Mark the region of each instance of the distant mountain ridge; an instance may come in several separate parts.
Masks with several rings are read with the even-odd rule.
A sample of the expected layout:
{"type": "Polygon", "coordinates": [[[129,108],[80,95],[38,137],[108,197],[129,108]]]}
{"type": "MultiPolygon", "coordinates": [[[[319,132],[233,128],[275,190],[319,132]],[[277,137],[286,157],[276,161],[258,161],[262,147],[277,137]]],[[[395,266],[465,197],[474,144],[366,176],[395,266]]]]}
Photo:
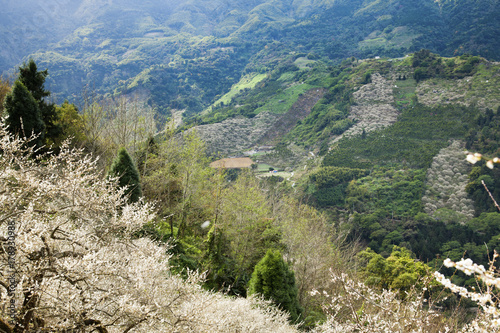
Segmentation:
{"type": "Polygon", "coordinates": [[[500,59],[500,21],[499,1],[493,0],[476,1],[390,0],[304,0],[291,2],[283,0],[257,0],[243,1],[211,0],[169,1],[153,0],[140,2],[129,0],[57,0],[45,1],[30,0],[6,5],[0,17],[0,39],[4,47],[0,54],[0,71],[8,71],[30,57],[49,70],[48,86],[57,100],[76,99],[86,84],[100,93],[108,93],[141,91],[150,97],[150,103],[167,117],[172,109],[186,109],[186,116],[199,113],[226,92],[244,75],[251,72],[265,72],[278,67],[286,52],[302,52],[325,62],[337,63],[348,57],[365,58],[379,56],[399,57],[423,48],[448,56],[466,53],[477,54],[490,59],[500,59]]]}
{"type": "Polygon", "coordinates": [[[284,1],[234,1],[214,0],[168,1],[154,0],[150,1],[104,0],[28,0],[20,2],[3,1],[0,16],[0,39],[6,48],[0,55],[0,70],[4,71],[18,64],[20,59],[35,51],[51,49],[59,42],[83,26],[101,24],[112,37],[119,38],[141,37],[145,29],[159,29],[167,34],[186,33],[197,35],[225,37],[237,30],[257,16],[262,14],[269,19],[271,10],[279,15],[272,15],[272,20],[280,20],[289,15],[301,17],[306,15],[318,6],[333,1],[297,1],[283,9],[284,1]]]}

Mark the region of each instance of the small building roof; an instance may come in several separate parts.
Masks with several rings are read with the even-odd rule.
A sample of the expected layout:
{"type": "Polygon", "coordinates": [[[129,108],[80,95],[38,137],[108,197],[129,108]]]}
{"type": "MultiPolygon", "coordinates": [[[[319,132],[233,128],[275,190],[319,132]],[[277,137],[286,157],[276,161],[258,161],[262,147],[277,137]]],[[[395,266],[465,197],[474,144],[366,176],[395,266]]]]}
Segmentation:
{"type": "Polygon", "coordinates": [[[246,157],[241,157],[239,158],[226,158],[215,161],[211,163],[210,162],[210,167],[215,168],[235,169],[244,168],[250,168],[253,163],[254,165],[254,163],[250,158],[246,157]]]}

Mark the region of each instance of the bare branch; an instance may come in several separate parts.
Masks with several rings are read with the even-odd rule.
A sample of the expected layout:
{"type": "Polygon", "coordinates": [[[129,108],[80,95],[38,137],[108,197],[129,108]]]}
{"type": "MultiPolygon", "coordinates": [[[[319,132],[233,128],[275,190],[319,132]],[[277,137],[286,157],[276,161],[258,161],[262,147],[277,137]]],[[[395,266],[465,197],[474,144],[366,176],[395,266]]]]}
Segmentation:
{"type": "Polygon", "coordinates": [[[500,207],[489,190],[487,187],[487,186],[484,181],[485,180],[481,180],[482,184],[486,190],[494,204],[498,211],[499,210],[500,212],[500,207]]]}

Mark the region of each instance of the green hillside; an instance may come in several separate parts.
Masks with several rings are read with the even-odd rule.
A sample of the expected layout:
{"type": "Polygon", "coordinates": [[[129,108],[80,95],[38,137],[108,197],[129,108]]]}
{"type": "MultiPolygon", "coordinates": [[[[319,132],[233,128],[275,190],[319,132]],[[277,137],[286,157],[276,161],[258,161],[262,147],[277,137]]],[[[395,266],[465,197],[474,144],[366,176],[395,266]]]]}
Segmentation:
{"type": "MultiPolygon", "coordinates": [[[[98,93],[141,92],[149,96],[149,103],[165,116],[170,116],[169,110],[186,110],[185,117],[198,113],[219,99],[248,73],[266,73],[281,66],[283,55],[292,52],[309,54],[312,61],[319,59],[330,65],[352,56],[361,59],[379,56],[398,57],[425,48],[444,56],[450,56],[468,53],[482,56],[492,60],[500,58],[497,36],[500,30],[498,20],[499,6],[497,1],[441,1],[421,0],[361,1],[355,0],[325,1],[235,1],[201,0],[178,3],[171,1],[149,1],[145,4],[128,1],[118,3],[102,1],[68,1],[55,7],[51,13],[36,6],[36,0],[27,8],[13,4],[9,5],[8,17],[1,21],[4,31],[14,32],[15,40],[3,34],[7,52],[0,54],[0,70],[8,70],[30,56],[52,72],[47,82],[59,102],[66,98],[76,99],[87,85],[98,93]],[[31,21],[38,31],[27,39],[23,30],[10,29],[18,16],[31,21]],[[43,16],[43,24],[37,24],[33,17],[43,16]]],[[[299,61],[296,65],[301,69],[312,64],[299,61]]]]}
{"type": "Polygon", "coordinates": [[[496,261],[500,248],[500,170],[500,9],[498,0],[184,0],[55,0],[6,3],[0,15],[0,171],[0,222],[7,248],[0,255],[1,266],[10,267],[12,275],[0,281],[7,293],[0,300],[0,332],[43,331],[156,332],[162,331],[349,332],[468,332],[480,326],[490,333],[500,330],[500,266],[496,261]],[[117,163],[134,174],[129,183],[117,163]],[[25,274],[16,282],[15,272],[25,274]]]}
{"type": "Polygon", "coordinates": [[[283,54],[281,63],[258,83],[231,94],[224,104],[217,104],[203,114],[188,121],[186,127],[195,124],[211,150],[240,154],[258,144],[275,144],[274,152],[254,157],[276,167],[296,169],[298,174],[290,180],[298,183],[303,197],[311,204],[329,213],[340,227],[354,239],[359,239],[375,251],[389,255],[393,245],[407,247],[423,260],[429,261],[450,251],[448,241],[453,238],[454,253],[469,251],[476,261],[486,262],[480,244],[496,242],[491,236],[500,231],[496,229],[489,236],[471,231],[471,224],[481,224],[486,213],[496,211],[479,182],[484,179],[495,196],[500,193],[497,171],[488,170],[483,163],[473,167],[465,161],[465,150],[479,151],[492,156],[500,155],[500,138],[498,132],[500,101],[500,66],[483,58],[467,55],[445,58],[423,50],[404,58],[360,60],[350,58],[335,66],[327,66],[316,60],[300,67],[295,64],[305,61],[303,54],[283,54]],[[238,133],[240,141],[224,140],[225,133],[238,133]],[[245,128],[253,128],[249,135],[237,124],[247,118],[245,128]],[[313,94],[319,94],[312,104],[305,103],[313,94]],[[268,127],[259,124],[266,113],[268,127]],[[296,113],[293,108],[300,104],[304,113],[296,113]],[[278,142],[271,133],[281,132],[278,142]],[[294,115],[294,122],[285,121],[294,115]],[[291,93],[299,88],[297,96],[291,93]],[[298,171],[309,166],[306,172],[298,171]],[[437,230],[431,237],[430,230],[437,230]]]}

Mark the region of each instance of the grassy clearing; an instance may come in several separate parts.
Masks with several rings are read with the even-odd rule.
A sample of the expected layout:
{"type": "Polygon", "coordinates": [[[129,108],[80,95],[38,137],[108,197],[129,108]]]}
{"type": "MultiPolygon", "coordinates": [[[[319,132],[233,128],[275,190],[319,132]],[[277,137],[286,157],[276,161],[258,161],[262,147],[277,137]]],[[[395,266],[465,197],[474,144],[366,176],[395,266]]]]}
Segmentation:
{"type": "Polygon", "coordinates": [[[268,173],[263,173],[258,175],[258,177],[269,177],[274,176],[281,177],[285,179],[287,179],[291,177],[292,176],[290,172],[280,172],[274,173],[266,172],[268,173]]]}
{"type": "Polygon", "coordinates": [[[269,152],[267,151],[261,151],[263,152],[258,152],[252,155],[253,156],[255,157],[267,155],[269,152]]]}
{"type": "Polygon", "coordinates": [[[230,103],[235,96],[245,89],[252,89],[260,82],[266,78],[267,74],[262,74],[252,73],[244,76],[239,82],[232,86],[230,91],[224,95],[213,104],[218,105],[222,103],[226,105],[230,103]]]}
{"type": "Polygon", "coordinates": [[[387,49],[399,47],[407,48],[410,47],[412,41],[416,38],[420,37],[422,34],[417,34],[412,31],[407,27],[396,27],[390,32],[385,32],[375,31],[362,41],[359,42],[358,45],[360,49],[373,49],[380,48],[387,49]]]}
{"type": "Polygon", "coordinates": [[[268,172],[270,167],[272,167],[271,165],[264,163],[259,163],[257,168],[257,172],[268,172]]]}
{"type": "Polygon", "coordinates": [[[382,47],[387,44],[387,39],[386,39],[382,37],[376,37],[378,38],[366,39],[364,40],[359,42],[359,47],[363,49],[369,49],[378,47],[382,47]]]}
{"type": "Polygon", "coordinates": [[[295,60],[294,64],[301,69],[310,69],[311,66],[308,66],[317,62],[314,60],[310,60],[305,57],[300,57],[295,60]]]}
{"type": "Polygon", "coordinates": [[[290,82],[294,80],[296,75],[296,72],[286,72],[282,74],[278,80],[278,81],[283,82],[290,82]]]}
{"type": "Polygon", "coordinates": [[[256,112],[259,113],[263,111],[268,111],[275,114],[282,114],[287,112],[290,108],[297,100],[299,96],[304,93],[308,90],[315,87],[308,84],[298,84],[290,87],[271,98],[265,105],[257,109],[256,112]]]}
{"type": "Polygon", "coordinates": [[[395,85],[394,90],[394,94],[395,102],[397,106],[410,106],[415,95],[415,91],[417,86],[416,80],[408,78],[405,80],[396,80],[395,85]]]}

